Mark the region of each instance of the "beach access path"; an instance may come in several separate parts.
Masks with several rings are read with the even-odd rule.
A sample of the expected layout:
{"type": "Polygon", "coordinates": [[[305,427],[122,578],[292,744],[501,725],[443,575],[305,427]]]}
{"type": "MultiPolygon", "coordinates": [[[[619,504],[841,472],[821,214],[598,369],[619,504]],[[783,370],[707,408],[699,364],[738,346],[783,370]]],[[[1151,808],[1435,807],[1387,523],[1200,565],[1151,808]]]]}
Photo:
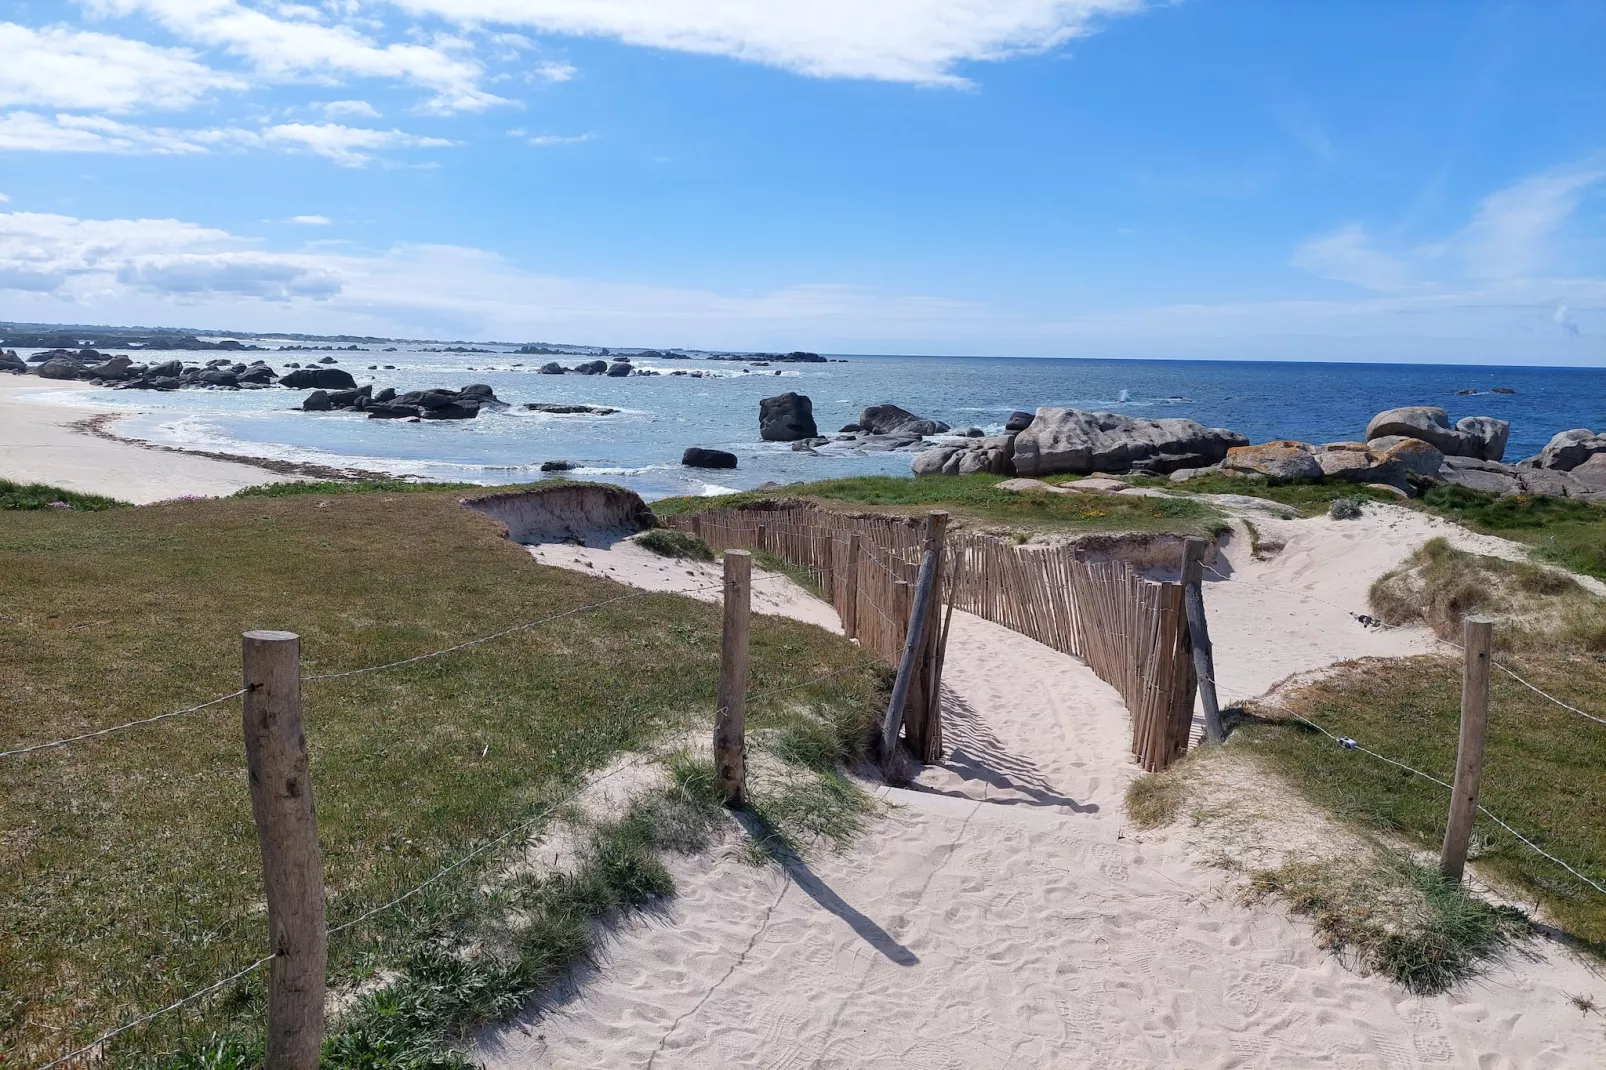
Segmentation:
{"type": "MultiPolygon", "coordinates": [[[[492,1070],[540,1067],[986,1068],[1091,1067],[1580,1067],[1597,1065],[1603,1028],[1568,1002],[1570,993],[1606,992],[1600,977],[1570,955],[1541,941],[1445,996],[1415,998],[1379,977],[1359,976],[1319,947],[1309,926],[1273,904],[1243,907],[1182,831],[1136,832],[1122,813],[1124,789],[1140,772],[1129,757],[1130,719],[1117,694],[1079,662],[998,625],[956,612],[945,669],[945,758],[906,789],[878,788],[884,807],[860,842],[841,854],[819,847],[788,867],[753,868],[731,848],[669,860],[679,891],[659,914],[632,923],[607,938],[595,967],[582,970],[518,1021],[484,1031],[474,1054],[492,1070]]],[[[1285,560],[1258,563],[1242,547],[1229,579],[1205,585],[1224,682],[1260,692],[1280,678],[1355,655],[1410,655],[1431,648],[1425,632],[1365,630],[1348,613],[1365,611],[1365,586],[1435,532],[1434,523],[1405,509],[1380,508],[1361,521],[1287,521],[1285,560]]],[[[663,589],[706,584],[714,569],[667,561],[623,543],[610,551],[541,547],[541,559],[663,589]]],[[[809,600],[798,588],[785,601],[809,600]]]]}
{"type": "Polygon", "coordinates": [[[128,415],[126,411],[77,405],[47,404],[25,398],[27,394],[69,389],[75,392],[103,390],[75,382],[58,385],[35,377],[0,374],[0,478],[20,483],[43,483],[86,494],[96,494],[139,505],[186,495],[223,496],[249,486],[298,478],[252,466],[176,451],[154,449],[97,435],[73,426],[98,417],[128,415]]]}

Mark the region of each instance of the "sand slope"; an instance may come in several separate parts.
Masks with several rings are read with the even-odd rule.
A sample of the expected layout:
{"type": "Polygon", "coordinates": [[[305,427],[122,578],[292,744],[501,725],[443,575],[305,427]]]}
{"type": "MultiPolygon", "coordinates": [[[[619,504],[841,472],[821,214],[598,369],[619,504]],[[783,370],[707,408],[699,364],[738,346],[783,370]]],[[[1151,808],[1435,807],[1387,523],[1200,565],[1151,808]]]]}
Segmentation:
{"type": "MultiPolygon", "coordinates": [[[[1377,978],[1358,976],[1317,948],[1309,928],[1273,907],[1245,909],[1223,895],[1223,874],[1200,863],[1180,834],[1136,835],[1124,823],[1121,794],[1138,771],[1128,758],[1128,717],[1115,693],[1078,662],[989,622],[956,613],[945,675],[951,698],[945,763],[922,772],[913,790],[879,789],[891,808],[859,845],[840,855],[820,851],[790,870],[750,868],[728,851],[673,861],[679,893],[661,916],[632,925],[609,941],[601,969],[580,975],[517,1023],[485,1032],[476,1054],[495,1070],[535,1067],[859,1067],[980,1068],[1029,1067],[1584,1067],[1601,1065],[1602,1023],[1575,1010],[1567,993],[1606,993],[1606,983],[1557,950],[1539,944],[1540,961],[1515,960],[1449,996],[1415,999],[1377,978]]],[[[1364,586],[1421,533],[1399,529],[1389,538],[1387,515],[1339,530],[1327,522],[1294,522],[1284,562],[1240,563],[1240,580],[1214,583],[1206,595],[1227,672],[1246,689],[1356,653],[1405,653],[1424,648],[1425,638],[1409,631],[1366,632],[1335,606],[1316,612],[1300,595],[1248,590],[1249,576],[1364,610],[1364,586]]]]}

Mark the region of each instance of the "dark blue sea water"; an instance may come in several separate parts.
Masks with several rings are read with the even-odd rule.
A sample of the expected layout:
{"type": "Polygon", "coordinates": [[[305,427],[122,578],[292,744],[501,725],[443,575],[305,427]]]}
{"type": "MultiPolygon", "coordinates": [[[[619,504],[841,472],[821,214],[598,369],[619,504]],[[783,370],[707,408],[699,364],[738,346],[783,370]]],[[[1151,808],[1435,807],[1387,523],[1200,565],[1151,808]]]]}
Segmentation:
{"type": "MultiPolygon", "coordinates": [[[[1512,422],[1507,461],[1535,453],[1558,431],[1578,427],[1606,430],[1606,368],[1570,369],[1296,363],[854,356],[841,363],[754,367],[706,360],[638,361],[638,366],[703,371],[717,378],[542,376],[534,368],[546,357],[412,352],[341,354],[340,360],[360,381],[407,389],[486,382],[507,402],[594,403],[624,410],[608,418],[536,415],[514,410],[457,424],[369,420],[358,414],[292,412],[304,393],[276,389],[252,392],[190,391],[168,393],[51,390],[45,398],[142,412],[119,425],[121,433],[165,444],[485,483],[527,482],[543,460],[564,459],[581,465],[574,475],[623,483],[650,497],[746,488],[771,480],[786,482],[849,474],[908,472],[909,454],[813,457],[758,439],[758,400],[789,389],[810,395],[823,434],[855,420],[863,406],[889,401],[956,426],[1000,430],[1010,411],[1055,404],[1149,417],[1187,417],[1240,431],[1256,442],[1285,437],[1315,442],[1357,439],[1374,413],[1401,405],[1441,405],[1451,416],[1490,415],[1512,422]],[[691,444],[731,450],[741,458],[736,471],[702,472],[680,468],[680,453],[691,444]],[[396,371],[366,371],[369,363],[396,364],[396,371]],[[1493,387],[1511,387],[1515,394],[1489,394],[1493,387]]],[[[265,354],[276,368],[308,354],[265,354]]]]}

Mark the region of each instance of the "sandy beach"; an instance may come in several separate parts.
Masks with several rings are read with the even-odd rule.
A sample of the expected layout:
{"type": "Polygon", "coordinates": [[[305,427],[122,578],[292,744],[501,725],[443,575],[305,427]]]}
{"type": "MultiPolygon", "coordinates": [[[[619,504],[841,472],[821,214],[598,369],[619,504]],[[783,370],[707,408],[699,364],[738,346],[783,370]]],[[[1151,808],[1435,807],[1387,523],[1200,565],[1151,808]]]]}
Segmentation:
{"type": "MultiPolygon", "coordinates": [[[[61,388],[33,377],[0,375],[0,477],[20,483],[36,482],[140,504],[189,495],[222,496],[253,485],[299,478],[254,466],[169,450],[153,449],[89,433],[73,426],[109,414],[109,409],[51,404],[30,400],[25,396],[61,388]]],[[[69,387],[76,392],[97,390],[75,382],[69,387]]]]}
{"type": "MultiPolygon", "coordinates": [[[[729,849],[672,862],[679,893],[660,915],[613,934],[597,967],[581,973],[514,1024],[485,1031],[474,1054],[494,1070],[546,1067],[1111,1067],[1581,1067],[1598,1065],[1601,1031],[1567,996],[1601,990],[1600,976],[1560,947],[1540,941],[1445,996],[1414,998],[1380,977],[1359,975],[1318,946],[1310,927],[1274,905],[1243,907],[1207,852],[1221,847],[1218,833],[1189,828],[1136,833],[1122,813],[1123,790],[1139,771],[1130,759],[1128,715],[1117,694],[1079,662],[990,622],[956,613],[945,674],[948,754],[907,788],[876,788],[886,808],[863,841],[840,855],[821,849],[787,868],[754,869],[729,849]]],[[[1360,655],[1413,655],[1434,645],[1422,629],[1364,629],[1348,613],[1363,611],[1366,585],[1439,530],[1438,521],[1384,506],[1343,525],[1323,518],[1264,526],[1261,537],[1287,538],[1287,549],[1270,561],[1254,561],[1242,539],[1226,548],[1232,578],[1206,584],[1224,687],[1257,695],[1285,677],[1360,655]]],[[[577,554],[549,547],[542,559],[653,586],[701,584],[700,570],[668,568],[631,548],[577,554]]],[[[785,598],[812,619],[806,593],[785,598]]]]}

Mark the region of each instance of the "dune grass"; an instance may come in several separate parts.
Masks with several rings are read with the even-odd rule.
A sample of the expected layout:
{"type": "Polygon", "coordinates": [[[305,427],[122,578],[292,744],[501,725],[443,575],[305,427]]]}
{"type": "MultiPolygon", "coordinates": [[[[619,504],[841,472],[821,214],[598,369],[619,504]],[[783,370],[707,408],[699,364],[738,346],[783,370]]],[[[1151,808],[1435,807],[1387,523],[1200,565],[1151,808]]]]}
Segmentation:
{"type": "Polygon", "coordinates": [[[1400,503],[1401,499],[1393,493],[1350,482],[1295,481],[1272,484],[1264,476],[1236,475],[1219,472],[1211,472],[1195,476],[1182,483],[1174,483],[1164,477],[1140,476],[1125,477],[1136,485],[1152,487],[1183,494],[1232,494],[1263,498],[1294,507],[1304,516],[1311,517],[1327,513],[1333,502],[1343,499],[1400,503]]]}
{"type": "Polygon", "coordinates": [[[1504,651],[1570,651],[1589,654],[1606,654],[1606,599],[1586,591],[1574,578],[1561,571],[1528,562],[1517,562],[1455,550],[1444,538],[1433,538],[1412,554],[1400,567],[1375,580],[1369,591],[1369,602],[1379,618],[1389,625],[1426,623],[1441,638],[1459,643],[1465,617],[1480,614],[1496,617],[1495,648],[1504,651]]]}
{"type": "Polygon", "coordinates": [[[79,493],[44,484],[21,484],[0,478],[0,510],[36,510],[67,507],[74,511],[98,511],[124,507],[128,504],[105,496],[79,493]]]}
{"type": "Polygon", "coordinates": [[[712,497],[678,497],[654,502],[653,509],[661,515],[685,514],[785,498],[804,498],[829,508],[865,507],[884,513],[909,515],[940,507],[951,512],[957,520],[984,527],[1017,531],[1024,534],[1129,531],[1142,532],[1155,531],[1213,535],[1222,526],[1221,513],[1207,503],[1188,500],[1098,495],[1021,494],[996,489],[1005,477],[988,475],[946,477],[855,477],[789,485],[778,489],[712,497]]]}
{"type": "Polygon", "coordinates": [[[438,482],[424,482],[400,479],[292,481],[261,484],[241,489],[233,494],[232,498],[279,498],[305,496],[325,496],[339,494],[381,493],[426,493],[469,490],[487,492],[503,488],[489,488],[470,483],[438,482]]]}
{"type": "Polygon", "coordinates": [[[1606,579],[1606,504],[1582,502],[1566,498],[1520,495],[1504,497],[1451,485],[1441,485],[1425,493],[1423,503],[1430,509],[1478,531],[1499,536],[1531,546],[1536,557],[1597,578],[1606,579]]]}
{"type": "Polygon", "coordinates": [[[664,528],[657,528],[644,533],[635,540],[639,545],[659,555],[674,558],[688,558],[705,561],[713,561],[714,553],[705,541],[694,535],[664,528]]]}
{"type": "MultiPolygon", "coordinates": [[[[0,750],[174,710],[239,687],[239,632],[264,626],[300,632],[306,675],[386,662],[631,592],[597,576],[542,567],[450,492],[409,486],[406,492],[278,494],[81,513],[59,510],[8,513],[0,524],[0,750]]],[[[719,607],[669,595],[642,595],[450,655],[385,672],[306,685],[305,707],[332,925],[411,887],[471,846],[541,812],[611,756],[711,722],[718,663],[719,607]]],[[[29,1065],[253,962],[266,946],[258,860],[234,702],[97,741],[0,762],[0,1040],[8,1064],[29,1065]]],[[[752,622],[753,690],[849,670],[750,708],[753,731],[795,732],[801,718],[832,724],[873,717],[883,681],[854,646],[817,628],[766,615],[752,622]]],[[[430,939],[469,924],[484,866],[471,864],[421,895],[338,938],[331,946],[331,982],[341,986],[413,962],[430,939]]],[[[260,1019],[261,972],[204,1003],[121,1038],[109,1058],[134,1066],[160,1052],[195,1051],[214,1032],[227,1050],[260,1019]]]]}
{"type": "MultiPolygon", "coordinates": [[[[1284,695],[1277,708],[1252,709],[1229,741],[1276,771],[1306,797],[1356,828],[1436,855],[1442,843],[1450,795],[1446,789],[1359,751],[1347,750],[1288,714],[1297,714],[1331,732],[1450,783],[1453,778],[1458,735],[1461,665],[1455,657],[1422,656],[1403,659],[1375,659],[1342,665],[1333,675],[1284,695]]],[[[1606,884],[1606,728],[1559,708],[1497,670],[1493,675],[1480,802],[1544,848],[1601,884],[1606,884]]],[[[1606,897],[1530,850],[1481,814],[1474,829],[1474,871],[1520,903],[1533,904],[1563,931],[1598,954],[1606,955],[1606,897]]],[[[1606,714],[1606,661],[1599,656],[1551,651],[1506,656],[1500,660],[1544,690],[1580,708],[1606,714]]]]}
{"type": "Polygon", "coordinates": [[[1400,852],[1388,852],[1380,865],[1357,865],[1354,859],[1297,859],[1253,874],[1244,898],[1251,903],[1274,895],[1286,901],[1294,913],[1310,917],[1323,947],[1358,960],[1365,969],[1377,971],[1416,995],[1437,995],[1472,976],[1489,960],[1499,956],[1531,929],[1525,914],[1512,908],[1492,905],[1400,852]]]}

